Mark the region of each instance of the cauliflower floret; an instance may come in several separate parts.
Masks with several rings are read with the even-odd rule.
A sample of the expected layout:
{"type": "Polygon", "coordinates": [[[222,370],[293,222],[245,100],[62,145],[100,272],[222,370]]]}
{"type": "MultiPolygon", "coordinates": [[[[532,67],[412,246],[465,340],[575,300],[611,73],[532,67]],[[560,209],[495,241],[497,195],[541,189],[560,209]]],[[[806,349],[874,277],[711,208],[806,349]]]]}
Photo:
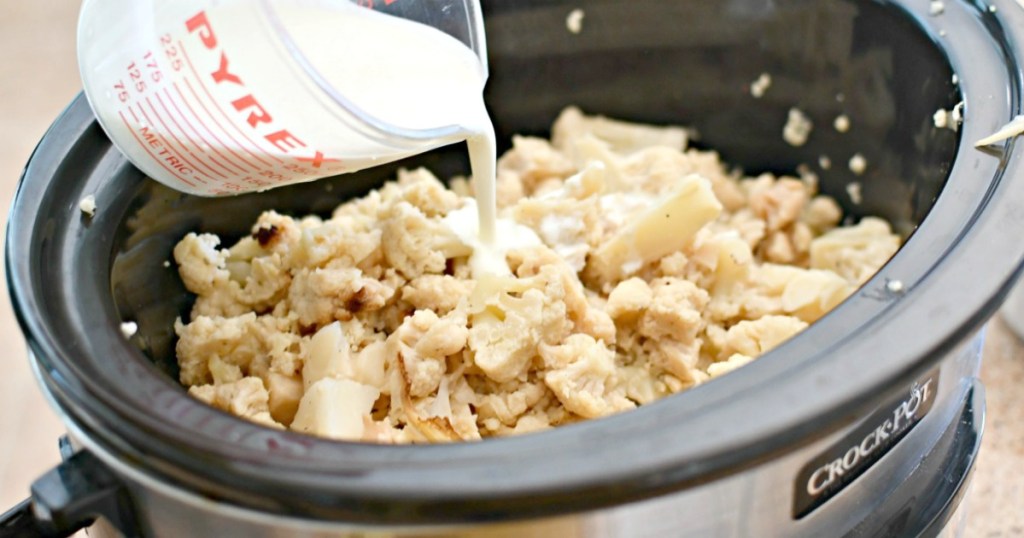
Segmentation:
{"type": "Polygon", "coordinates": [[[769,315],[756,320],[742,321],[729,328],[726,334],[725,347],[722,352],[722,357],[729,357],[736,353],[752,357],[756,357],[765,353],[772,349],[807,327],[808,323],[800,319],[789,316],[769,315]]]}
{"type": "MultiPolygon", "coordinates": [[[[288,320],[267,316],[257,316],[251,312],[241,316],[228,318],[198,317],[188,324],[176,321],[175,330],[179,338],[176,347],[182,383],[188,386],[205,384],[214,381],[209,364],[214,359],[239,367],[244,376],[255,372],[255,366],[262,361],[285,363],[294,360],[292,344],[292,337],[286,336],[289,329],[288,320]]],[[[279,365],[279,369],[287,369],[287,366],[279,365]]]]}
{"type": "Polygon", "coordinates": [[[528,196],[534,194],[538,187],[551,180],[555,180],[560,184],[562,180],[575,173],[576,169],[568,158],[557,150],[546,140],[532,137],[514,136],[512,140],[514,146],[500,158],[497,165],[500,173],[512,172],[522,187],[523,192],[528,196]]]}
{"type": "Polygon", "coordinates": [[[718,321],[753,319],[772,314],[792,315],[808,323],[815,321],[848,297],[855,290],[846,280],[832,272],[773,264],[764,264],[752,267],[746,282],[727,293],[713,297],[707,312],[709,318],[718,321]]]}
{"type": "Polygon", "coordinates": [[[647,361],[637,361],[637,363],[619,367],[617,373],[619,384],[625,392],[626,397],[640,405],[644,405],[669,395],[673,392],[658,373],[660,369],[654,367],[647,361]]]}
{"type": "Polygon", "coordinates": [[[724,361],[714,363],[709,365],[707,371],[708,375],[712,378],[719,377],[737,369],[753,361],[752,357],[737,353],[732,355],[724,361]]]}
{"type": "Polygon", "coordinates": [[[810,201],[805,209],[801,220],[817,233],[824,233],[832,229],[838,225],[842,217],[842,210],[836,201],[830,197],[826,196],[816,196],[810,201]]]}
{"type": "Polygon", "coordinates": [[[402,290],[402,299],[410,304],[417,310],[428,309],[439,315],[443,315],[455,309],[461,301],[468,297],[474,285],[473,281],[459,279],[449,275],[424,275],[409,282],[402,290]]]}
{"type": "Polygon", "coordinates": [[[642,149],[663,146],[679,151],[685,150],[687,143],[687,134],[684,128],[670,126],[664,127],[613,120],[600,116],[586,116],[577,107],[568,107],[562,111],[552,127],[552,141],[555,148],[564,149],[573,139],[589,134],[609,143],[615,151],[626,155],[642,149]]]}
{"type": "Polygon", "coordinates": [[[753,184],[749,198],[749,204],[755,215],[765,221],[769,231],[779,230],[793,223],[800,217],[809,198],[807,190],[803,182],[792,178],[781,178],[773,181],[768,175],[763,177],[753,184]]]}
{"type": "Polygon", "coordinates": [[[220,238],[212,234],[202,234],[188,233],[175,247],[173,252],[174,258],[179,267],[179,273],[186,288],[195,293],[201,295],[213,293],[218,286],[222,286],[230,279],[230,274],[226,267],[228,251],[216,249],[220,242],[220,238]]]}
{"type": "Polygon", "coordinates": [[[499,431],[501,426],[514,427],[523,415],[541,403],[547,393],[545,385],[534,380],[519,382],[495,383],[491,381],[481,381],[476,389],[477,410],[479,414],[479,421],[488,429],[492,431],[499,431]]]}
{"type": "Polygon", "coordinates": [[[557,346],[540,346],[540,354],[549,368],[544,377],[545,383],[568,410],[585,418],[595,418],[634,408],[635,404],[625,397],[625,390],[617,387],[616,367],[614,359],[614,352],[588,335],[576,334],[567,338],[564,344],[557,346]]]}
{"type": "Polygon", "coordinates": [[[660,278],[651,284],[652,298],[645,311],[639,325],[639,332],[650,339],[667,339],[686,341],[693,339],[704,327],[701,312],[709,300],[708,293],[691,282],[674,278],[660,278]]]}
{"type": "MultiPolygon", "coordinates": [[[[473,353],[474,362],[488,377],[499,382],[510,381],[524,374],[536,352],[544,319],[544,294],[540,290],[528,289],[519,298],[499,291],[497,297],[482,310],[472,315],[468,344],[473,353]]],[[[480,281],[477,286],[487,286],[486,282],[480,281]]]]}
{"type": "Polygon", "coordinates": [[[427,273],[440,274],[445,271],[447,259],[470,255],[470,251],[449,228],[436,219],[428,219],[419,209],[404,201],[396,204],[382,216],[382,244],[385,261],[409,280],[427,273]]]}
{"type": "Polygon", "coordinates": [[[263,425],[278,428],[283,427],[271,417],[268,404],[269,395],[261,380],[255,377],[245,377],[234,382],[215,386],[211,385],[199,385],[191,387],[188,394],[217,408],[235,415],[263,425]]]}
{"type": "Polygon", "coordinates": [[[631,321],[637,319],[651,303],[653,299],[653,293],[648,283],[639,278],[630,278],[619,283],[610,294],[605,309],[612,318],[616,320],[631,321]]]}
{"type": "Polygon", "coordinates": [[[437,389],[446,370],[446,358],[462,351],[466,346],[469,335],[464,318],[460,320],[457,314],[441,319],[431,310],[419,310],[409,317],[388,340],[388,353],[392,360],[401,362],[401,372],[409,394],[413,397],[421,397],[434,393],[437,389]]]}
{"type": "Polygon", "coordinates": [[[354,230],[352,225],[339,219],[331,219],[321,224],[305,227],[301,230],[301,235],[294,262],[301,267],[315,268],[322,267],[329,263],[336,267],[358,267],[370,257],[379,262],[378,256],[381,246],[381,231],[376,229],[362,231],[354,230]]]}
{"type": "Polygon", "coordinates": [[[287,300],[291,310],[297,314],[299,322],[306,326],[325,325],[337,319],[350,319],[352,315],[366,311],[373,311],[382,308],[395,295],[395,287],[375,279],[364,276],[361,270],[354,268],[318,268],[314,269],[301,269],[296,272],[289,288],[287,300]]]}
{"type": "Polygon", "coordinates": [[[443,185],[430,171],[422,167],[411,171],[403,169],[398,171],[398,185],[402,187],[401,198],[418,209],[429,218],[441,217],[461,205],[461,198],[443,185]]]}
{"type": "Polygon", "coordinates": [[[899,236],[893,233],[888,223],[881,219],[868,216],[855,226],[834,229],[812,241],[810,247],[810,263],[813,268],[830,270],[845,278],[852,284],[858,285],[864,283],[882,267],[899,249],[901,242],[899,236]]]}

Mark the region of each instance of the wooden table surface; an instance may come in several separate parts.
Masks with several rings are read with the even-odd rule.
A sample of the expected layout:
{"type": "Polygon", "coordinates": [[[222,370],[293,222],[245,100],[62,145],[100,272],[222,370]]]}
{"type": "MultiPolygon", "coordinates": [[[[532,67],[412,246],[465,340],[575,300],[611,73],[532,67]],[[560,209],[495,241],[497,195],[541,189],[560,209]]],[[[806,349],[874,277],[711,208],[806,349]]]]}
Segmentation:
{"type": "MultiPolygon", "coordinates": [[[[0,218],[6,223],[7,210],[23,166],[45,129],[80,89],[74,53],[75,22],[79,3],[66,0],[35,0],[31,2],[0,2],[0,50],[7,51],[0,65],[0,179],[0,218]]],[[[967,537],[1024,536],[1024,405],[1024,346],[997,320],[989,325],[982,376],[987,389],[988,415],[982,452],[968,499],[967,537]]],[[[44,401],[30,374],[24,341],[11,310],[4,285],[0,302],[0,362],[3,368],[0,378],[0,511],[26,497],[31,481],[59,461],[55,442],[62,432],[61,424],[44,401]]]]}

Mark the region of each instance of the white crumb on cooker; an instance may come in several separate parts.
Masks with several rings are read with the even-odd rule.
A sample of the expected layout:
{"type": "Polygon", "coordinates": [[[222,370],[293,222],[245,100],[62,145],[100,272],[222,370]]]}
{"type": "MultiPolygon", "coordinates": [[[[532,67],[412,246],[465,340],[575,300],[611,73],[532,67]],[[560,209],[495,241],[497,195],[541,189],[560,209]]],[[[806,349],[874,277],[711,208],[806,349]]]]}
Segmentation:
{"type": "Polygon", "coordinates": [[[796,147],[801,146],[805,144],[813,128],[812,122],[803,112],[796,108],[791,108],[788,113],[788,118],[783,130],[783,139],[789,144],[796,147]]]}
{"type": "Polygon", "coordinates": [[[130,338],[135,335],[138,330],[138,326],[137,323],[130,321],[125,321],[120,324],[120,329],[125,338],[130,338]]]}
{"type": "Polygon", "coordinates": [[[165,260],[162,265],[163,265],[164,268],[168,268],[171,266],[170,261],[165,260]]]}
{"type": "Polygon", "coordinates": [[[827,155],[823,155],[819,157],[819,166],[824,170],[830,169],[832,165],[831,160],[827,155]]]}
{"type": "Polygon", "coordinates": [[[993,5],[992,5],[988,7],[989,12],[993,13],[997,12],[997,7],[993,5]]]}
{"type": "Polygon", "coordinates": [[[952,84],[957,85],[959,84],[959,78],[957,74],[955,73],[954,73],[951,78],[951,80],[952,84]]]}
{"type": "Polygon", "coordinates": [[[929,10],[930,15],[935,16],[943,13],[945,8],[944,2],[941,0],[931,0],[929,10]]]}
{"type": "Polygon", "coordinates": [[[769,73],[762,73],[750,86],[750,93],[755,98],[762,98],[766,92],[770,87],[772,83],[772,79],[769,73]]]}
{"type": "Polygon", "coordinates": [[[861,183],[857,182],[852,182],[846,185],[846,191],[849,197],[851,202],[855,205],[861,205],[863,200],[862,193],[862,187],[861,183]]]}
{"type": "Polygon", "coordinates": [[[902,281],[897,279],[891,279],[886,281],[886,288],[890,293],[897,294],[904,293],[905,287],[902,281]]]}
{"type": "Polygon", "coordinates": [[[864,156],[858,153],[852,156],[849,162],[849,168],[854,174],[858,175],[862,175],[866,171],[867,165],[867,161],[864,156]]]}
{"type": "Polygon", "coordinates": [[[944,29],[940,29],[939,34],[940,37],[945,37],[947,34],[946,30],[944,29]]]}
{"type": "Polygon", "coordinates": [[[577,8],[571,11],[566,18],[566,27],[571,33],[576,34],[581,33],[583,21],[585,14],[582,9],[577,8]]]}
{"type": "Polygon", "coordinates": [[[990,135],[979,140],[975,144],[976,147],[980,147],[992,145],[997,143],[1017,136],[1024,133],[1024,115],[1019,115],[990,135]]]}
{"type": "Polygon", "coordinates": [[[94,216],[97,208],[95,196],[90,194],[82,198],[79,203],[79,207],[80,211],[90,217],[94,216]]]}
{"type": "Polygon", "coordinates": [[[843,133],[847,132],[850,128],[850,120],[848,116],[843,113],[835,118],[833,125],[836,131],[843,133]]]}
{"type": "Polygon", "coordinates": [[[809,190],[817,191],[820,180],[819,176],[811,169],[811,167],[805,164],[799,164],[796,169],[798,175],[801,180],[809,190]]]}
{"type": "Polygon", "coordinates": [[[935,112],[933,116],[933,122],[935,127],[940,129],[945,128],[956,132],[962,122],[963,101],[950,110],[940,109],[935,112]]]}
{"type": "Polygon", "coordinates": [[[951,112],[951,118],[955,125],[960,125],[963,120],[963,111],[966,102],[962,101],[955,105],[951,112]]]}

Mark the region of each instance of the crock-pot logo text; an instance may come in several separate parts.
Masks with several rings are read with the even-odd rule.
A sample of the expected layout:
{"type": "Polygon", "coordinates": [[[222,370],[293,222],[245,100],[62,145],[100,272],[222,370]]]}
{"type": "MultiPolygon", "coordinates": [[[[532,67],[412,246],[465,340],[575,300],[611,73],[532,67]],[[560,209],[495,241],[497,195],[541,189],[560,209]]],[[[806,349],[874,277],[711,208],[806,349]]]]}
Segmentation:
{"type": "Polygon", "coordinates": [[[840,491],[875,463],[911,430],[931,409],[938,383],[938,371],[936,370],[916,382],[899,398],[881,407],[851,433],[803,467],[797,478],[794,502],[794,517],[801,517],[809,513],[840,491]]]}

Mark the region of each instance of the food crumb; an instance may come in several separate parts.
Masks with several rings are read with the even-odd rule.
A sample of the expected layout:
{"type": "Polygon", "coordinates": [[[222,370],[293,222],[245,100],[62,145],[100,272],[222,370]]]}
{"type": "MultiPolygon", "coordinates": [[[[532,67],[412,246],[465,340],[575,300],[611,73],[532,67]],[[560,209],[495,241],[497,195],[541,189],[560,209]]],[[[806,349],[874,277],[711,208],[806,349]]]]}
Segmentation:
{"type": "Polygon", "coordinates": [[[94,216],[97,208],[95,196],[90,194],[82,198],[79,203],[79,207],[80,211],[90,217],[94,216]]]}
{"type": "Polygon", "coordinates": [[[862,195],[862,187],[861,183],[857,182],[852,182],[846,185],[846,190],[849,197],[851,201],[854,205],[861,205],[863,200],[862,195]]]}
{"type": "Polygon", "coordinates": [[[965,105],[964,100],[955,105],[951,112],[951,118],[955,125],[960,125],[963,120],[963,110],[965,105]]]}
{"type": "Polygon", "coordinates": [[[930,15],[935,16],[939,15],[943,13],[945,8],[943,0],[931,0],[930,5],[929,11],[930,15]]]}
{"type": "Polygon", "coordinates": [[[867,161],[861,154],[857,153],[850,159],[849,164],[849,168],[854,174],[858,175],[862,175],[865,171],[867,167],[867,161]]]}
{"type": "Polygon", "coordinates": [[[935,112],[933,116],[933,122],[935,127],[941,129],[945,128],[953,131],[957,131],[962,120],[962,111],[963,103],[961,102],[950,110],[940,109],[935,112]]]}
{"type": "Polygon", "coordinates": [[[770,87],[772,83],[772,79],[769,73],[762,73],[750,86],[750,93],[755,98],[762,98],[766,92],[770,87]]]}
{"type": "Polygon", "coordinates": [[[830,158],[825,155],[819,156],[819,165],[823,170],[827,170],[831,168],[832,163],[830,158]]]}
{"type": "Polygon", "coordinates": [[[886,288],[890,293],[897,294],[901,294],[905,289],[904,285],[901,280],[895,279],[891,279],[886,282],[886,288]]]}
{"type": "Polygon", "coordinates": [[[813,126],[812,122],[803,112],[796,108],[790,108],[788,115],[788,119],[783,131],[783,139],[789,144],[796,147],[801,146],[805,144],[812,130],[813,126]]]}
{"type": "Polygon", "coordinates": [[[799,177],[808,189],[817,191],[819,183],[819,177],[807,164],[799,164],[796,169],[799,177]]]}
{"type": "Polygon", "coordinates": [[[946,30],[944,29],[940,29],[939,34],[940,37],[945,37],[947,34],[946,30]]]}
{"type": "Polygon", "coordinates": [[[120,324],[120,329],[125,338],[130,338],[135,335],[138,329],[137,323],[131,321],[127,321],[120,324]]]}
{"type": "Polygon", "coordinates": [[[848,131],[850,127],[850,122],[849,117],[843,114],[836,117],[833,123],[835,130],[841,133],[844,133],[848,131]]]}
{"type": "Polygon", "coordinates": [[[585,14],[582,9],[577,8],[573,10],[567,15],[566,22],[566,27],[571,33],[576,34],[581,33],[583,20],[585,14]]]}
{"type": "Polygon", "coordinates": [[[987,9],[992,13],[996,13],[997,11],[997,7],[993,5],[992,5],[987,9]]]}
{"type": "Polygon", "coordinates": [[[169,261],[165,260],[162,265],[163,265],[164,268],[169,268],[171,265],[169,261]]]}
{"type": "Polygon", "coordinates": [[[959,84],[959,78],[957,74],[955,72],[952,76],[951,80],[952,84],[957,85],[959,84]]]}

